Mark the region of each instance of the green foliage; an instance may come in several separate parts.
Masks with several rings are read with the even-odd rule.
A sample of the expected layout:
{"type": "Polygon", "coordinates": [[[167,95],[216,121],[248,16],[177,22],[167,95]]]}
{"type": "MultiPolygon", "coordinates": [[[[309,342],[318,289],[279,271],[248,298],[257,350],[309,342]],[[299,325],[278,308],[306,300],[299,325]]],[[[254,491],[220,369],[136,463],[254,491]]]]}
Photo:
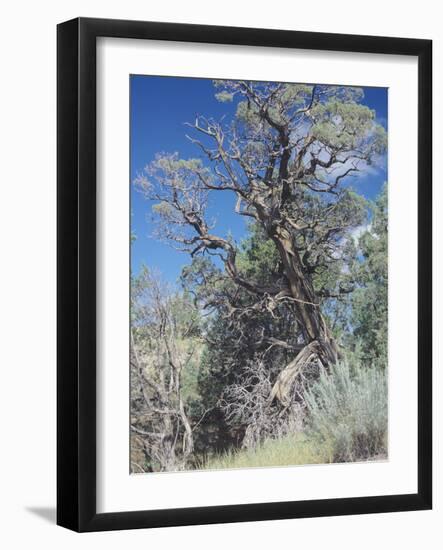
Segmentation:
{"type": "Polygon", "coordinates": [[[367,459],[376,456],[385,456],[387,452],[387,376],[384,370],[374,368],[370,369],[354,365],[354,369],[344,362],[331,367],[330,373],[323,372],[318,380],[306,392],[304,397],[308,408],[308,433],[322,442],[332,446],[334,462],[348,462],[367,459]]]}
{"type": "Polygon", "coordinates": [[[324,146],[336,151],[344,151],[359,150],[361,154],[370,164],[372,155],[381,154],[387,147],[387,137],[384,128],[375,121],[375,111],[360,103],[364,95],[362,88],[282,83],[256,82],[244,82],[216,80],[213,85],[219,90],[215,95],[219,101],[232,101],[238,96],[236,115],[236,120],[250,130],[249,139],[256,135],[266,135],[273,125],[288,126],[296,124],[297,135],[301,129],[297,125],[303,115],[304,131],[324,146]],[[259,104],[262,98],[267,98],[267,120],[264,120],[259,104]]]}
{"type": "MultiPolygon", "coordinates": [[[[132,221],[131,224],[130,239],[130,243],[131,245],[137,240],[137,236],[136,234],[134,230],[133,232],[132,225],[132,221]]],[[[131,218],[133,217],[133,213],[131,210],[131,218]]]]}
{"type": "MultiPolygon", "coordinates": [[[[226,386],[238,382],[242,366],[269,347],[269,338],[275,338],[294,345],[298,337],[297,322],[290,308],[285,305],[279,307],[280,316],[273,315],[272,311],[252,310],[250,315],[235,316],[235,322],[222,302],[208,318],[205,329],[209,336],[200,376],[200,386],[205,393],[204,387],[218,399],[226,386]],[[262,339],[261,345],[256,344],[262,339]]],[[[281,265],[275,245],[272,240],[266,237],[262,228],[257,224],[249,224],[249,234],[243,242],[237,257],[237,264],[240,274],[249,280],[262,284],[273,284],[282,277],[281,265]]],[[[254,305],[256,298],[243,289],[236,288],[230,279],[225,277],[208,262],[204,259],[196,258],[191,265],[186,267],[183,274],[185,286],[193,285],[193,292],[201,302],[210,303],[217,302],[218,295],[231,296],[229,304],[239,309],[254,305]]],[[[293,351],[276,347],[268,351],[266,361],[269,370],[277,371],[282,363],[289,359],[293,351]]]]}
{"type": "Polygon", "coordinates": [[[354,336],[361,341],[361,360],[368,364],[386,365],[387,361],[388,307],[388,231],[387,190],[386,185],[373,206],[373,217],[370,227],[359,237],[359,246],[362,257],[362,261],[354,265],[353,273],[357,286],[352,296],[352,315],[351,322],[354,327],[354,336]]]}
{"type": "MultiPolygon", "coordinates": [[[[347,103],[338,101],[334,98],[325,103],[319,103],[313,108],[312,113],[314,124],[312,128],[312,133],[314,137],[326,145],[333,148],[341,148],[354,149],[360,146],[364,141],[376,127],[374,121],[375,113],[366,106],[352,102],[347,103]]],[[[377,138],[382,139],[382,133],[377,138]]]]}
{"type": "Polygon", "coordinates": [[[216,99],[221,102],[232,102],[233,98],[233,95],[226,91],[223,91],[216,94],[215,95],[216,99]]]}
{"type": "MultiPolygon", "coordinates": [[[[308,226],[307,230],[297,232],[295,236],[298,247],[306,250],[301,257],[305,267],[312,275],[313,286],[320,298],[340,294],[351,285],[352,279],[349,268],[357,258],[357,251],[351,236],[354,229],[367,222],[368,216],[368,201],[362,196],[349,189],[345,188],[339,192],[335,200],[327,199],[314,193],[305,191],[301,204],[305,213],[304,221],[308,226]]],[[[287,208],[291,213],[291,204],[287,208]]]]}
{"type": "Polygon", "coordinates": [[[278,275],[280,258],[275,245],[273,241],[265,236],[263,229],[258,224],[252,223],[248,226],[249,234],[242,242],[241,250],[238,256],[237,263],[239,269],[244,276],[262,284],[272,283],[278,275]]]}
{"type": "Polygon", "coordinates": [[[196,170],[204,172],[205,170],[201,159],[193,158],[185,160],[179,158],[177,153],[172,155],[158,154],[154,162],[156,167],[164,171],[164,172],[173,174],[176,176],[186,178],[190,170],[196,170]]]}

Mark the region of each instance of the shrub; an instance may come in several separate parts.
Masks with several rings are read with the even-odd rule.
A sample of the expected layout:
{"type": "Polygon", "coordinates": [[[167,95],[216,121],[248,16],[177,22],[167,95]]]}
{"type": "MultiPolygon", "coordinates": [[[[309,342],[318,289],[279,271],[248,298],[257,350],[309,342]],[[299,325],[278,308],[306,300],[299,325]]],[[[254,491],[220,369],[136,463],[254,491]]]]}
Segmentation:
{"type": "Polygon", "coordinates": [[[253,449],[268,439],[279,439],[289,434],[294,434],[302,429],[302,416],[300,404],[295,402],[291,407],[286,407],[283,411],[275,407],[269,407],[269,398],[273,385],[271,374],[262,360],[258,359],[254,361],[247,361],[240,374],[239,382],[231,385],[226,388],[219,403],[224,413],[226,422],[233,427],[240,426],[245,427],[245,433],[242,443],[243,448],[253,449]]]}
{"type": "Polygon", "coordinates": [[[354,366],[352,372],[347,363],[341,363],[332,367],[329,373],[322,372],[319,379],[305,394],[308,414],[307,419],[307,427],[313,437],[327,443],[333,448],[334,462],[343,462],[364,460],[377,456],[387,456],[387,378],[385,370],[373,368],[369,369],[354,366]]]}

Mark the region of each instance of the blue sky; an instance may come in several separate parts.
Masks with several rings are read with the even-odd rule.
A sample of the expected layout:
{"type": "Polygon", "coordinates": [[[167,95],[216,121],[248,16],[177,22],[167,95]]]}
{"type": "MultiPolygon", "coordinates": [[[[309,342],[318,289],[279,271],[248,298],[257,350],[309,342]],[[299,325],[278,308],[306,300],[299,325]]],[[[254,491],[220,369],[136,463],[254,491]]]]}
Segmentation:
{"type": "MultiPolygon", "coordinates": [[[[137,273],[143,263],[152,268],[157,268],[166,280],[173,284],[177,281],[183,266],[189,262],[189,256],[152,237],[151,204],[131,185],[135,178],[154,158],[156,153],[163,152],[171,153],[178,152],[180,157],[187,158],[201,156],[200,151],[186,137],[187,129],[184,124],[195,120],[197,114],[219,119],[224,115],[232,115],[236,106],[229,103],[220,103],[215,98],[212,80],[202,79],[132,75],[130,79],[130,128],[131,144],[130,148],[131,208],[131,229],[137,237],[131,248],[131,269],[133,274],[137,273]]],[[[246,218],[237,215],[233,210],[235,199],[232,193],[213,193],[208,212],[209,217],[217,219],[217,232],[225,236],[229,231],[237,241],[241,240],[245,232],[246,218]]],[[[368,198],[374,198],[387,178],[385,167],[381,167],[351,181],[353,188],[368,198]]],[[[387,88],[364,88],[364,104],[375,110],[378,121],[386,127],[387,121],[387,88]]]]}

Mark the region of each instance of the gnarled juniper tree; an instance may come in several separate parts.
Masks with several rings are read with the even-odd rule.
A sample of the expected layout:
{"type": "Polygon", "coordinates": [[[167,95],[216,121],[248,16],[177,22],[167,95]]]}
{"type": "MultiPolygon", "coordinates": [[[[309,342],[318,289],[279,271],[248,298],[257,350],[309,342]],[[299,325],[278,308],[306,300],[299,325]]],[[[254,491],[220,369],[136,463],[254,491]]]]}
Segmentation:
{"type": "MultiPolygon", "coordinates": [[[[203,154],[203,158],[180,159],[177,154],[161,154],[138,176],[136,183],[155,204],[153,209],[157,217],[159,236],[173,242],[193,257],[216,255],[224,264],[224,277],[229,278],[232,287],[248,292],[254,303],[246,308],[274,313],[283,306],[291,311],[294,321],[293,329],[299,345],[290,361],[280,372],[270,393],[270,402],[276,398],[286,406],[290,400],[292,386],[304,368],[315,363],[327,366],[337,361],[341,353],[322,312],[322,301],[349,291],[349,286],[339,279],[328,280],[327,273],[343,261],[351,231],[365,221],[367,213],[363,199],[350,190],[348,183],[385,151],[386,143],[385,131],[375,120],[375,113],[361,102],[363,94],[360,89],[346,87],[243,81],[215,81],[217,100],[235,103],[236,115],[228,122],[198,116],[192,125],[189,138],[203,154]],[[218,234],[207,214],[208,196],[217,193],[233,193],[236,198],[235,212],[252,220],[274,244],[278,257],[278,275],[270,281],[257,281],[247,275],[238,264],[238,248],[232,238],[218,234]],[[323,278],[324,285],[314,285],[314,281],[323,278]]],[[[241,313],[232,291],[219,294],[213,306],[222,305],[233,318],[241,313]]]]}

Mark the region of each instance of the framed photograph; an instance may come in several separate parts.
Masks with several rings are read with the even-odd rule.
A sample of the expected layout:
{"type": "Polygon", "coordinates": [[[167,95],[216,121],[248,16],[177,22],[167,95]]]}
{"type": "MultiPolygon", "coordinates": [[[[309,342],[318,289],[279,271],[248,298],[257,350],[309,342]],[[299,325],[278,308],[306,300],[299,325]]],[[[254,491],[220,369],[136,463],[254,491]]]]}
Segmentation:
{"type": "Polygon", "coordinates": [[[432,505],[431,129],[432,89],[432,42],[426,40],[81,18],[58,25],[58,524],[77,531],[91,531],[429,509],[432,505]]]}

